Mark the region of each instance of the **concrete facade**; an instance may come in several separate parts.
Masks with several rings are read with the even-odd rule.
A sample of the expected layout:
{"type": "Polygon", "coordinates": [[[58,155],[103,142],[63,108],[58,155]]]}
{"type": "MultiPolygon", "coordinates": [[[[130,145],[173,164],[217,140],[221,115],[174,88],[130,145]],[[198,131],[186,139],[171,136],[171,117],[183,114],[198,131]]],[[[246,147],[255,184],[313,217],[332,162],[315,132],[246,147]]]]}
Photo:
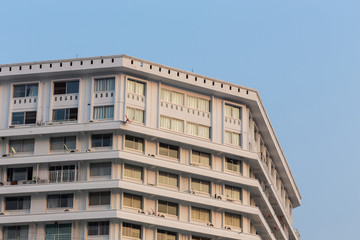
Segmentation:
{"type": "Polygon", "coordinates": [[[0,176],[0,239],[177,239],[181,240],[200,239],[272,239],[297,240],[301,237],[292,224],[292,209],[301,205],[301,196],[257,91],[244,87],[124,55],[73,59],[4,65],[0,65],[0,176]]]}

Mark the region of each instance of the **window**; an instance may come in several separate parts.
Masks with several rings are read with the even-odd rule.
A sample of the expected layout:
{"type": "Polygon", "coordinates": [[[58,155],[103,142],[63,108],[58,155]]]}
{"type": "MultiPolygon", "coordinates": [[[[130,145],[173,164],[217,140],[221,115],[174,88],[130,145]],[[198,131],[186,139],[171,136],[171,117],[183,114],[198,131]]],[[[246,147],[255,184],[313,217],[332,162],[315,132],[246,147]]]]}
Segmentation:
{"type": "Polygon", "coordinates": [[[242,136],[238,133],[231,132],[227,131],[225,131],[225,142],[226,144],[230,144],[238,146],[241,146],[240,141],[240,136],[242,136]]]}
{"type": "Polygon", "coordinates": [[[45,240],[71,240],[72,238],[71,233],[72,229],[72,225],[71,223],[69,224],[47,224],[45,230],[45,240]]]}
{"type": "Polygon", "coordinates": [[[163,230],[159,230],[158,228],[157,233],[157,240],[176,240],[177,238],[177,234],[176,232],[172,232],[163,230]]]}
{"type": "Polygon", "coordinates": [[[125,193],[124,192],[124,197],[123,204],[124,206],[138,209],[142,209],[142,196],[136,195],[125,193]]]}
{"type": "Polygon", "coordinates": [[[50,166],[49,169],[49,181],[50,183],[67,182],[73,182],[78,179],[75,179],[75,175],[77,174],[76,170],[75,165],[61,165],[59,166],[50,166]]]}
{"type": "Polygon", "coordinates": [[[190,238],[193,240],[212,240],[209,238],[198,236],[194,236],[194,235],[190,238]]]}
{"type": "Polygon", "coordinates": [[[23,210],[30,209],[31,199],[31,197],[29,196],[19,196],[17,197],[6,197],[5,200],[5,210],[23,210]]]}
{"type": "Polygon", "coordinates": [[[58,82],[54,82],[54,95],[64,94],[68,94],[77,93],[79,92],[79,82],[78,80],[76,81],[70,81],[58,82]]]}
{"type": "Polygon", "coordinates": [[[194,220],[202,221],[206,222],[210,222],[210,210],[201,208],[193,207],[191,207],[191,219],[194,220]]]}
{"type": "Polygon", "coordinates": [[[164,185],[172,187],[178,187],[178,175],[164,172],[159,171],[159,183],[160,185],[164,185]]]}
{"type": "Polygon", "coordinates": [[[237,107],[225,104],[225,116],[228,117],[234,118],[236,119],[240,119],[241,117],[241,113],[240,109],[242,108],[238,107],[237,107]]]}
{"type": "Polygon", "coordinates": [[[13,98],[17,98],[33,96],[38,96],[38,84],[36,83],[37,84],[32,84],[18,85],[14,85],[13,90],[13,98]]]}
{"type": "Polygon", "coordinates": [[[212,165],[211,164],[211,159],[210,154],[193,150],[192,153],[192,163],[197,163],[201,165],[208,166],[212,165]]]}
{"type": "Polygon", "coordinates": [[[10,140],[9,145],[9,152],[18,153],[30,153],[34,152],[34,139],[27,139],[23,140],[10,140]]]}
{"type": "Polygon", "coordinates": [[[127,92],[132,93],[139,95],[144,95],[145,84],[144,83],[136,82],[138,81],[129,80],[128,78],[127,83],[127,92]]]}
{"type": "Polygon", "coordinates": [[[162,156],[170,157],[173,158],[178,159],[179,155],[178,156],[179,148],[179,147],[163,143],[160,143],[159,146],[159,154],[162,156]]]}
{"type": "Polygon", "coordinates": [[[53,112],[53,121],[77,121],[78,113],[78,108],[68,108],[66,109],[54,109],[53,112]]]}
{"type": "Polygon", "coordinates": [[[194,192],[195,191],[203,193],[210,193],[210,183],[209,181],[199,180],[201,179],[196,179],[192,178],[191,183],[191,188],[194,192]]]}
{"type": "Polygon", "coordinates": [[[89,206],[107,205],[110,205],[110,199],[111,195],[110,191],[106,191],[104,192],[90,192],[89,195],[89,206]]]}
{"type": "Polygon", "coordinates": [[[47,207],[50,208],[72,208],[73,206],[73,194],[56,194],[52,195],[48,195],[47,198],[47,207]]]}
{"type": "Polygon", "coordinates": [[[93,148],[100,147],[110,147],[112,146],[112,142],[113,136],[112,134],[95,134],[97,135],[92,135],[92,146],[93,148]]]}
{"type": "Polygon", "coordinates": [[[240,173],[242,172],[241,166],[241,162],[240,160],[236,160],[228,158],[226,158],[225,162],[225,166],[226,170],[227,170],[240,173]]]}
{"type": "Polygon", "coordinates": [[[95,120],[108,119],[113,119],[114,115],[114,106],[100,106],[98,107],[94,107],[94,110],[93,117],[95,120]]]}
{"type": "Polygon", "coordinates": [[[101,221],[99,222],[88,222],[88,235],[91,236],[108,235],[109,235],[109,221],[101,221]]]}
{"type": "Polygon", "coordinates": [[[190,108],[197,109],[203,111],[209,112],[210,110],[210,101],[205,99],[189,96],[187,96],[187,106],[190,108]]]}
{"type": "Polygon", "coordinates": [[[141,123],[144,123],[144,111],[140,109],[138,109],[127,107],[126,110],[126,116],[127,116],[129,120],[141,123]]]}
{"type": "Polygon", "coordinates": [[[186,130],[187,134],[194,135],[194,136],[198,136],[200,137],[209,139],[210,137],[210,127],[202,125],[189,122],[187,122],[186,126],[186,130]]]}
{"type": "Polygon", "coordinates": [[[237,200],[241,200],[241,189],[237,187],[226,185],[225,186],[225,194],[227,198],[237,200]]]}
{"type": "Polygon", "coordinates": [[[137,239],[141,239],[141,227],[142,226],[128,223],[123,223],[122,235],[126,237],[136,238],[137,239]]]}
{"type": "Polygon", "coordinates": [[[167,214],[171,215],[178,216],[178,204],[165,201],[159,200],[158,203],[158,212],[167,214]]]}
{"type": "Polygon", "coordinates": [[[170,102],[174,104],[180,105],[184,105],[184,94],[169,90],[165,89],[161,89],[161,95],[160,97],[162,101],[170,102]]]}
{"type": "Polygon", "coordinates": [[[75,150],[76,148],[76,136],[67,136],[65,137],[54,137],[50,139],[50,149],[51,151],[64,150],[75,150]]]}
{"type": "Polygon", "coordinates": [[[132,136],[126,135],[125,138],[125,147],[128,148],[133,149],[139,151],[144,151],[144,139],[132,136]]]}
{"type": "Polygon", "coordinates": [[[133,165],[125,164],[124,167],[124,175],[126,178],[130,178],[140,180],[144,179],[143,178],[143,171],[142,167],[135,166],[133,165]]]}
{"type": "Polygon", "coordinates": [[[102,78],[100,79],[95,79],[95,92],[106,91],[114,91],[115,89],[115,78],[102,78]]]}
{"type": "Polygon", "coordinates": [[[102,163],[91,163],[90,166],[90,176],[94,177],[97,176],[111,176],[111,162],[106,162],[102,163]]]}
{"type": "Polygon", "coordinates": [[[164,116],[160,116],[160,128],[167,129],[179,132],[184,132],[184,121],[182,120],[177,119],[164,116]]]}
{"type": "Polygon", "coordinates": [[[25,168],[8,168],[7,171],[7,181],[32,180],[32,175],[33,169],[32,167],[29,167],[25,168]]]}
{"type": "Polygon", "coordinates": [[[225,225],[227,226],[231,226],[239,228],[241,227],[241,216],[236,214],[229,213],[225,213],[225,225]]]}
{"type": "Polygon", "coordinates": [[[13,112],[12,115],[12,125],[29,124],[35,124],[36,122],[36,116],[37,112],[35,111],[31,111],[27,112],[13,112]]]}
{"type": "Polygon", "coordinates": [[[28,238],[29,226],[27,225],[21,225],[19,226],[4,226],[3,228],[4,236],[4,240],[18,240],[16,239],[27,240],[28,238]]]}

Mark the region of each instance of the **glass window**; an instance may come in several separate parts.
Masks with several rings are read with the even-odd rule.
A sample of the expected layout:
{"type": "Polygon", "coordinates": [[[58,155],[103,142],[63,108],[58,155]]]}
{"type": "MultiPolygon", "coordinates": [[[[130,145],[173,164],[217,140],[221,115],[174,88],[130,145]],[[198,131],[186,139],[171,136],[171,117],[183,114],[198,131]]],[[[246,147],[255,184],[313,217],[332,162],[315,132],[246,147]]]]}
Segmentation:
{"type": "Polygon", "coordinates": [[[111,174],[111,163],[109,162],[106,162],[102,163],[91,163],[90,166],[90,176],[110,176],[111,174]]]}
{"type": "Polygon", "coordinates": [[[126,178],[130,178],[140,180],[144,179],[143,178],[143,171],[142,167],[135,166],[133,165],[125,164],[124,167],[124,175],[126,178]]]}
{"type": "Polygon", "coordinates": [[[239,228],[241,227],[241,216],[236,214],[229,213],[225,213],[225,225],[227,226],[231,226],[239,228]]]}
{"type": "Polygon", "coordinates": [[[13,98],[25,97],[34,96],[38,96],[38,84],[36,83],[37,84],[32,84],[18,85],[14,85],[13,98]]]}
{"type": "Polygon", "coordinates": [[[179,147],[163,143],[160,143],[159,146],[159,154],[162,156],[170,157],[173,158],[178,159],[179,155],[178,156],[179,148],[179,147]]]}
{"type": "Polygon", "coordinates": [[[139,122],[140,123],[144,123],[144,111],[140,109],[138,109],[127,107],[126,110],[126,114],[127,118],[131,121],[139,122]]]}
{"type": "Polygon", "coordinates": [[[18,226],[4,226],[3,228],[4,236],[4,240],[27,240],[28,238],[29,226],[27,225],[20,225],[18,226]]]}
{"type": "Polygon", "coordinates": [[[128,148],[143,152],[144,150],[144,140],[145,139],[132,136],[126,135],[125,138],[125,147],[128,148]]]}
{"type": "Polygon", "coordinates": [[[88,222],[88,235],[91,236],[108,235],[109,235],[109,228],[110,226],[109,221],[101,221],[99,222],[88,222]]]}
{"type": "Polygon", "coordinates": [[[241,113],[240,109],[242,108],[238,107],[237,107],[229,105],[226,104],[225,107],[225,116],[228,117],[239,119],[241,119],[241,113]]]}
{"type": "Polygon", "coordinates": [[[72,238],[71,234],[72,230],[72,225],[71,223],[69,224],[47,224],[45,230],[45,240],[71,240],[72,238]]]}
{"type": "Polygon", "coordinates": [[[177,238],[177,234],[176,232],[172,232],[163,230],[159,230],[158,228],[157,233],[157,240],[176,240],[177,238]]]}
{"type": "Polygon", "coordinates": [[[33,169],[32,167],[29,167],[25,168],[8,168],[7,171],[7,181],[15,181],[28,180],[32,180],[32,175],[33,169]]]}
{"type": "Polygon", "coordinates": [[[33,153],[34,151],[34,144],[35,140],[33,139],[27,139],[23,140],[10,140],[9,145],[9,152],[16,153],[33,153]]]}
{"type": "Polygon", "coordinates": [[[178,187],[178,175],[164,172],[159,171],[159,183],[160,185],[164,185],[172,187],[178,187]]]}
{"type": "Polygon", "coordinates": [[[178,205],[177,203],[173,203],[165,201],[159,200],[158,203],[158,212],[167,214],[171,215],[178,216],[178,205]]]}
{"type": "Polygon", "coordinates": [[[237,133],[226,131],[225,132],[225,142],[226,144],[230,144],[238,146],[242,146],[239,144],[241,143],[240,140],[241,135],[237,133]]]}
{"type": "Polygon", "coordinates": [[[73,206],[73,194],[56,194],[52,195],[48,195],[47,198],[47,207],[50,208],[72,208],[73,206]]]}
{"type": "Polygon", "coordinates": [[[50,149],[51,151],[62,150],[75,150],[76,148],[76,136],[67,136],[65,137],[54,137],[50,139],[50,149]]]}
{"type": "Polygon", "coordinates": [[[114,106],[100,106],[98,107],[94,107],[94,109],[93,118],[97,120],[106,119],[113,119],[114,115],[114,106]]]}
{"type": "Polygon", "coordinates": [[[12,115],[12,125],[27,124],[35,124],[36,122],[36,111],[32,111],[28,112],[13,112],[12,115]]]}
{"type": "Polygon", "coordinates": [[[110,201],[111,195],[110,191],[105,191],[107,192],[90,192],[89,195],[89,206],[106,205],[110,205],[110,201]]]}
{"type": "Polygon", "coordinates": [[[210,127],[202,125],[189,122],[187,122],[186,126],[186,130],[187,134],[188,134],[201,137],[204,138],[210,138],[210,127]]]}
{"type": "Polygon", "coordinates": [[[198,109],[199,110],[209,112],[210,110],[210,101],[205,99],[189,96],[187,96],[187,106],[190,108],[198,109]]]}
{"type": "Polygon", "coordinates": [[[165,89],[161,89],[161,92],[160,97],[162,101],[170,102],[174,104],[180,105],[184,105],[184,94],[169,90],[165,89]]]}
{"type": "Polygon", "coordinates": [[[113,135],[111,134],[95,134],[97,135],[92,135],[92,146],[93,148],[100,147],[111,147],[112,145],[112,141],[113,135]]]}
{"type": "Polygon", "coordinates": [[[30,209],[31,201],[31,197],[29,196],[19,196],[17,197],[6,197],[5,200],[5,210],[23,210],[30,209]]]}
{"type": "Polygon", "coordinates": [[[145,85],[144,83],[139,82],[131,80],[128,79],[127,82],[127,92],[133,93],[139,95],[144,95],[145,85]]]}
{"type": "Polygon", "coordinates": [[[210,183],[209,181],[199,180],[201,179],[196,179],[192,178],[191,183],[191,189],[194,191],[205,193],[210,193],[210,183]]]}
{"type": "Polygon", "coordinates": [[[115,89],[115,78],[102,78],[100,79],[95,79],[95,92],[106,91],[114,91],[115,89]]]}
{"type": "Polygon", "coordinates": [[[179,132],[184,132],[184,121],[182,120],[177,119],[164,116],[160,116],[160,128],[167,129],[179,132]]]}
{"type": "Polygon", "coordinates": [[[237,200],[241,200],[241,189],[237,187],[226,185],[225,186],[225,194],[227,198],[237,200]]]}
{"type": "Polygon", "coordinates": [[[77,121],[78,113],[78,108],[69,108],[67,109],[54,109],[53,112],[53,121],[77,121]]]}
{"type": "Polygon", "coordinates": [[[226,158],[225,162],[225,166],[226,170],[227,170],[240,173],[242,172],[241,166],[241,162],[240,160],[236,160],[228,158],[226,158]]]}
{"type": "Polygon", "coordinates": [[[197,163],[201,165],[208,166],[212,165],[211,164],[211,159],[210,154],[198,151],[193,150],[192,153],[192,163],[197,163]]]}
{"type": "Polygon", "coordinates": [[[54,82],[54,95],[65,94],[78,93],[79,91],[79,82],[78,80],[76,81],[72,81],[58,82],[54,82]]]}
{"type": "Polygon", "coordinates": [[[123,223],[122,235],[126,237],[136,238],[137,239],[141,239],[141,227],[142,226],[128,223],[123,223]]]}
{"type": "Polygon", "coordinates": [[[191,207],[191,219],[194,220],[202,221],[206,222],[210,222],[210,210],[201,208],[193,207],[191,207]]]}
{"type": "Polygon", "coordinates": [[[125,193],[124,192],[124,197],[123,204],[124,206],[138,209],[142,209],[142,196],[136,195],[125,193]]]}

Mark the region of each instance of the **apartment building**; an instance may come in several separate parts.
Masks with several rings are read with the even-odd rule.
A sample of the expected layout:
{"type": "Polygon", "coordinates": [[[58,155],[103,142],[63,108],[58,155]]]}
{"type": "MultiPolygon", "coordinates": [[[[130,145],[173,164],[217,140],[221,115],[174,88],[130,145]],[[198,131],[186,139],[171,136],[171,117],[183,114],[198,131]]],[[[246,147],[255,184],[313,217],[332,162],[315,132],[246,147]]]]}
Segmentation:
{"type": "Polygon", "coordinates": [[[151,62],[124,55],[0,65],[0,239],[42,239],[51,240],[80,239],[103,240],[107,239],[186,240],[228,239],[257,240],[300,240],[300,236],[292,223],[292,209],[301,205],[301,196],[257,91],[252,89],[151,62]]]}

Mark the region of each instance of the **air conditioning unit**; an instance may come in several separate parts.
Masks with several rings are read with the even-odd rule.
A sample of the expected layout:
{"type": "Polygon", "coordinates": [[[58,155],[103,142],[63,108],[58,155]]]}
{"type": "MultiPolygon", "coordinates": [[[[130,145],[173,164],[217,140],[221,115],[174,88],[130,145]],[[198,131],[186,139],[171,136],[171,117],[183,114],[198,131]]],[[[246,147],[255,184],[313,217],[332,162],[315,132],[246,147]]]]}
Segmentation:
{"type": "Polygon", "coordinates": [[[213,227],[215,226],[211,223],[207,223],[207,226],[213,227]]]}
{"type": "Polygon", "coordinates": [[[231,230],[231,228],[226,226],[224,228],[228,230],[231,230]]]}

